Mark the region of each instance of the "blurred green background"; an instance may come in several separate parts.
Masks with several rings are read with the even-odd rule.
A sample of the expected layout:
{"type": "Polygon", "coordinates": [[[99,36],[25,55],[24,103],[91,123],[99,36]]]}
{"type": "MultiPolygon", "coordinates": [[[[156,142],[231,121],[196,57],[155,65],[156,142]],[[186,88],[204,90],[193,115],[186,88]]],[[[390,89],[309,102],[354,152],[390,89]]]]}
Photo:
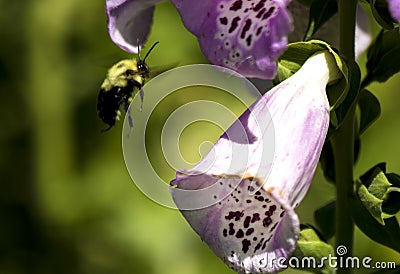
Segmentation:
{"type": "MultiPolygon", "coordinates": [[[[98,90],[108,68],[122,58],[132,58],[111,43],[107,33],[103,1],[68,0],[64,1],[34,0],[2,1],[0,3],[1,15],[0,102],[1,127],[0,132],[0,177],[2,189],[0,193],[0,273],[136,273],[163,274],[234,273],[209,251],[177,211],[159,206],[142,195],[131,181],[124,163],[121,146],[121,123],[109,132],[101,134],[100,130],[105,127],[97,117],[96,104],[98,90]]],[[[382,118],[362,137],[362,155],[355,172],[359,175],[377,162],[386,161],[390,172],[400,173],[399,157],[400,124],[398,120],[398,110],[400,77],[394,77],[385,85],[375,84],[370,88],[380,99],[383,110],[382,118]]],[[[205,63],[195,38],[184,29],[175,9],[167,2],[157,6],[154,23],[149,43],[159,40],[160,44],[147,60],[150,65],[205,63]]],[[[310,192],[298,210],[302,223],[312,223],[313,209],[334,197],[333,187],[325,182],[319,169],[310,192]]],[[[356,255],[370,256],[375,260],[400,262],[399,255],[389,249],[375,244],[360,232],[356,231],[356,255]]],[[[202,137],[184,142],[182,149],[187,151],[203,140],[215,141],[222,131],[208,130],[203,123],[198,128],[192,127],[190,132],[202,137]]],[[[165,118],[161,109],[150,126],[160,128],[165,118]]],[[[173,174],[160,168],[160,175],[173,179],[173,174]]],[[[153,134],[154,142],[159,139],[159,134],[153,134]]]]}

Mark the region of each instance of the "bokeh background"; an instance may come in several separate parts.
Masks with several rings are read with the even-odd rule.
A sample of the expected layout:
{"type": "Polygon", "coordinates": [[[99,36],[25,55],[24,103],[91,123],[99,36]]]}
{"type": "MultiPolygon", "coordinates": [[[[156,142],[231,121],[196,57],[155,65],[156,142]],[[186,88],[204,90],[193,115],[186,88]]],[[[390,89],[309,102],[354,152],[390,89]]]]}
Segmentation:
{"type": "MultiPolygon", "coordinates": [[[[105,127],[97,117],[96,104],[98,90],[108,68],[119,59],[133,57],[113,45],[107,34],[104,1],[1,0],[0,91],[0,273],[20,274],[25,273],[75,273],[79,274],[106,273],[190,274],[211,273],[232,273],[208,248],[190,228],[179,212],[159,206],[142,195],[132,182],[124,164],[121,146],[121,123],[108,133],[99,133],[105,127]]],[[[395,77],[385,84],[374,84],[370,88],[380,100],[383,112],[380,120],[362,136],[362,154],[355,171],[358,176],[378,162],[386,161],[390,172],[400,173],[400,129],[398,103],[400,99],[400,77],[395,77]]],[[[153,28],[147,44],[162,41],[147,60],[150,66],[178,64],[206,63],[195,38],[185,30],[176,11],[168,1],[157,6],[153,28]]],[[[313,223],[313,210],[334,198],[334,188],[324,180],[319,168],[313,184],[298,212],[303,223],[313,223]]],[[[203,123],[192,127],[181,145],[183,151],[194,151],[189,160],[195,162],[199,160],[198,145],[205,140],[216,141],[222,130],[203,123]]],[[[355,251],[359,257],[370,256],[376,261],[400,261],[398,253],[374,243],[357,230],[356,234],[355,251]]],[[[178,98],[154,114],[149,129],[149,142],[157,142],[167,108],[180,106],[178,98]]],[[[173,178],[174,174],[160,165],[157,171],[165,178],[173,178]]],[[[162,154],[154,153],[153,163],[163,162],[162,154]]],[[[185,92],[181,102],[186,102],[190,96],[185,92]]]]}

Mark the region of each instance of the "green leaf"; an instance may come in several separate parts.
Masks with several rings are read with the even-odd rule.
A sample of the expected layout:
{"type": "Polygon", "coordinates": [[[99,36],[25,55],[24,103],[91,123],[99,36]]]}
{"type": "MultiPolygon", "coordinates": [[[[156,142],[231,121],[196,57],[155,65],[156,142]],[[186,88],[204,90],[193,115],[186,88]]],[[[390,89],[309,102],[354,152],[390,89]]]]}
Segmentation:
{"type": "Polygon", "coordinates": [[[307,42],[298,42],[289,44],[287,49],[280,58],[278,62],[277,75],[274,80],[274,84],[278,84],[291,76],[298,71],[308,58],[319,51],[327,50],[331,53],[335,60],[338,68],[341,72],[343,76],[341,79],[327,87],[327,93],[331,108],[332,109],[336,109],[346,98],[349,88],[349,72],[347,66],[335,50],[326,43],[318,40],[312,40],[307,42]]]}
{"type": "Polygon", "coordinates": [[[389,31],[381,31],[377,37],[368,50],[367,59],[368,57],[367,66],[367,76],[363,81],[362,88],[374,81],[383,82],[387,80],[395,74],[400,71],[400,38],[399,27],[389,31]]]}
{"type": "Polygon", "coordinates": [[[334,236],[335,232],[335,219],[336,205],[336,201],[333,201],[329,203],[318,209],[314,212],[314,218],[319,229],[324,237],[324,238],[329,239],[334,236]]]}
{"type": "Polygon", "coordinates": [[[400,210],[400,176],[396,174],[392,173],[390,173],[386,174],[386,176],[389,181],[392,185],[388,190],[386,194],[385,193],[384,201],[382,206],[383,212],[390,215],[394,215],[398,213],[400,210]]]}
{"type": "Polygon", "coordinates": [[[383,225],[385,224],[385,219],[392,217],[400,210],[400,187],[398,187],[400,179],[397,175],[393,174],[389,175],[389,178],[385,173],[386,167],[384,163],[381,163],[367,171],[360,179],[357,183],[357,193],[358,197],[364,206],[377,221],[383,225]],[[395,184],[391,183],[390,178],[395,184]]]}
{"type": "Polygon", "coordinates": [[[394,25],[393,26],[394,21],[390,14],[386,0],[369,0],[371,10],[374,17],[377,22],[385,29],[393,29],[394,25]]]}
{"type": "Polygon", "coordinates": [[[318,234],[312,226],[302,225],[295,251],[292,255],[292,257],[296,257],[298,260],[291,260],[291,262],[299,262],[298,268],[305,270],[308,270],[314,273],[335,273],[326,260],[323,268],[318,268],[322,260],[322,258],[326,258],[335,254],[333,247],[325,242],[321,240],[318,234]]]}
{"type": "Polygon", "coordinates": [[[375,218],[373,218],[369,212],[358,198],[352,200],[352,206],[351,210],[355,223],[360,229],[366,235],[373,240],[381,244],[400,252],[400,227],[396,217],[392,217],[385,220],[385,225],[380,224],[375,218]]]}
{"type": "Polygon", "coordinates": [[[333,16],[337,13],[338,9],[337,0],[313,0],[310,9],[309,21],[307,30],[305,35],[304,40],[309,40],[321,26],[333,16]]]}
{"type": "Polygon", "coordinates": [[[361,135],[373,122],[377,120],[381,113],[381,109],[380,104],[377,98],[370,91],[366,90],[362,90],[359,97],[359,100],[358,105],[359,103],[360,116],[359,135],[361,135]]]}

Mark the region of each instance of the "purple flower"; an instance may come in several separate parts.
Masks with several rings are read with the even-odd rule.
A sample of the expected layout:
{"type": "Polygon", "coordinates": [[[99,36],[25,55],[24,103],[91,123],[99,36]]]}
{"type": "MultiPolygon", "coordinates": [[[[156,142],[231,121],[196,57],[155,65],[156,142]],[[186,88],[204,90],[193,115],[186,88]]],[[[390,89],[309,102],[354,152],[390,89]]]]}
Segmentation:
{"type": "Polygon", "coordinates": [[[111,38],[114,43],[127,52],[138,53],[138,41],[140,46],[145,42],[149,33],[153,18],[154,5],[161,0],[106,0],[106,10],[108,21],[108,31],[111,38]]]}
{"type": "Polygon", "coordinates": [[[398,0],[387,0],[388,6],[389,6],[389,10],[394,20],[395,19],[399,24],[400,22],[400,1],[398,0]]]}
{"type": "MultiPolygon", "coordinates": [[[[291,31],[292,25],[290,14],[286,9],[289,0],[225,0],[221,1],[213,0],[194,1],[182,0],[172,0],[188,30],[198,37],[202,51],[211,63],[227,67],[232,69],[247,77],[256,77],[264,79],[272,79],[276,72],[276,61],[287,45],[287,35],[291,31]]],[[[137,41],[143,45],[149,32],[155,3],[160,2],[156,0],[106,0],[106,6],[109,32],[113,42],[123,49],[129,52],[137,53],[137,41]]]]}
{"type": "Polygon", "coordinates": [[[294,210],[306,194],[314,174],[329,125],[329,105],[325,90],[327,83],[338,78],[338,70],[332,56],[325,52],[319,52],[308,60],[298,72],[268,92],[249,108],[225,133],[218,141],[208,155],[190,170],[185,172],[178,172],[175,180],[171,182],[171,194],[176,204],[191,226],[218,256],[230,267],[240,273],[271,273],[282,270],[285,261],[295,249],[299,231],[299,220],[294,210]],[[272,151],[273,157],[265,156],[272,151]],[[200,200],[207,202],[203,207],[200,200]]]}
{"type": "Polygon", "coordinates": [[[276,61],[287,45],[287,36],[291,29],[291,18],[286,8],[287,0],[219,0],[192,1],[186,0],[172,0],[180,14],[184,23],[188,30],[198,37],[202,51],[211,63],[227,67],[232,69],[247,77],[255,77],[265,79],[270,79],[274,77],[276,70],[276,61]]]}

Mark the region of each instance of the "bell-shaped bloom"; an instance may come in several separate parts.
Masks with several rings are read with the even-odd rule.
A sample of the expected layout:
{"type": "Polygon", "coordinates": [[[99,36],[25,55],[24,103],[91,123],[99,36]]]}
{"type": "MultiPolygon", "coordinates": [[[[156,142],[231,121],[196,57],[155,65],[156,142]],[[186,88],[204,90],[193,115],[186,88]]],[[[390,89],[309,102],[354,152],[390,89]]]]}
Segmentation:
{"type": "MultiPolygon", "coordinates": [[[[194,1],[182,0],[171,0],[179,12],[186,28],[198,37],[202,51],[211,63],[230,68],[247,77],[256,77],[264,79],[272,79],[276,72],[276,61],[287,45],[287,36],[292,28],[291,16],[285,8],[289,0],[225,0],[221,1],[213,0],[194,1]]],[[[146,39],[151,27],[154,5],[160,0],[106,0],[106,12],[108,16],[108,27],[110,36],[115,44],[129,52],[137,53],[138,41],[141,46],[146,39]]]]}
{"type": "Polygon", "coordinates": [[[178,172],[175,180],[171,182],[171,194],[177,206],[192,227],[209,246],[215,254],[231,268],[240,273],[275,273],[285,267],[285,261],[295,249],[299,231],[299,220],[294,210],[306,194],[314,174],[329,126],[329,105],[325,89],[328,82],[339,77],[335,61],[328,52],[320,52],[307,60],[299,71],[268,92],[243,113],[220,138],[209,153],[191,170],[178,172]]]}
{"type": "Polygon", "coordinates": [[[400,1],[398,0],[387,0],[387,1],[391,15],[399,24],[400,22],[400,1]]]}

